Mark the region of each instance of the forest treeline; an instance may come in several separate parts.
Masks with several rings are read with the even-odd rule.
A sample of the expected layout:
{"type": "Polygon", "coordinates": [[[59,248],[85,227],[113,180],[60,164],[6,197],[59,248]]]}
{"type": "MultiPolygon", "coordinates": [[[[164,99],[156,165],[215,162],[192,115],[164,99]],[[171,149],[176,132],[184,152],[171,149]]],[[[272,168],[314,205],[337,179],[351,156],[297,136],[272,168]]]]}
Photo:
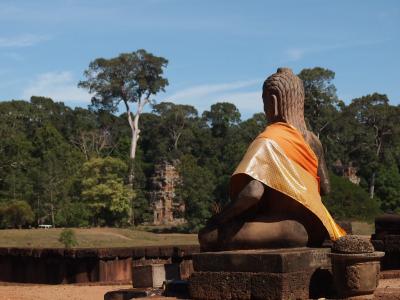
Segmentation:
{"type": "MultiPolygon", "coordinates": [[[[187,230],[196,231],[211,216],[213,208],[227,204],[229,178],[252,140],[266,127],[265,113],[260,112],[243,121],[240,112],[234,104],[227,102],[216,103],[201,114],[192,106],[163,102],[152,105],[152,111],[140,115],[140,133],[132,172],[129,172],[132,131],[127,121],[126,111],[121,114],[93,105],[87,109],[78,107],[73,109],[60,102],[44,97],[32,96],[30,101],[14,100],[0,102],[0,224],[2,228],[35,225],[43,223],[59,226],[126,226],[152,220],[152,210],[149,202],[150,180],[156,163],[168,160],[177,166],[182,180],[176,194],[176,201],[184,202],[186,206],[185,217],[188,221],[187,230]]],[[[318,67],[303,70],[298,74],[304,82],[306,99],[305,114],[308,126],[321,140],[325,150],[326,161],[331,173],[332,192],[323,200],[335,218],[369,220],[382,211],[400,211],[400,107],[391,105],[386,95],[375,93],[359,97],[346,104],[338,99],[333,81],[335,75],[333,71],[318,67]],[[353,184],[343,176],[349,166],[356,167],[360,185],[353,184]]]]}

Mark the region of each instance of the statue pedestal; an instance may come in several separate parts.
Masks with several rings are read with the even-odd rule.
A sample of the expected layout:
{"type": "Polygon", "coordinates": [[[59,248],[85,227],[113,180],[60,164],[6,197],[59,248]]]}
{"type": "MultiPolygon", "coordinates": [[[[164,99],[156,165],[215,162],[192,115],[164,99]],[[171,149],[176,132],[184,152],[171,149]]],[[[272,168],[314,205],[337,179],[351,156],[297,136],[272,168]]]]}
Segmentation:
{"type": "Polygon", "coordinates": [[[325,296],[330,292],[332,283],[330,252],[329,248],[290,248],[286,249],[252,250],[225,251],[221,252],[206,252],[193,255],[193,263],[194,271],[189,280],[190,297],[194,299],[302,299],[317,298],[325,296]]]}

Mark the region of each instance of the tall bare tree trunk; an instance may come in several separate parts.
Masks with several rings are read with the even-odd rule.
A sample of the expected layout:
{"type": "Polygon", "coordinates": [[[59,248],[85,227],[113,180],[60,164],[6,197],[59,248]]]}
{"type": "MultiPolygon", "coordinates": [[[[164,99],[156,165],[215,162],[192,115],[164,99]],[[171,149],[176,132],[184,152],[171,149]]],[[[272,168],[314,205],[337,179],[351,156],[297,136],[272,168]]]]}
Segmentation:
{"type": "MultiPolygon", "coordinates": [[[[134,189],[134,178],[135,174],[134,173],[135,161],[137,146],[138,141],[140,137],[139,120],[141,114],[145,105],[149,102],[149,98],[141,99],[137,102],[137,110],[132,119],[132,113],[130,109],[129,105],[127,101],[124,102],[126,107],[128,122],[130,126],[131,130],[131,137],[130,158],[130,162],[128,180],[129,185],[133,192],[134,189]]],[[[132,197],[131,201],[130,222],[131,225],[134,225],[135,218],[134,213],[134,200],[132,197]]]]}
{"type": "Polygon", "coordinates": [[[55,217],[54,210],[53,195],[53,191],[50,191],[50,199],[51,203],[50,206],[51,212],[51,216],[53,228],[55,228],[55,217]]]}
{"type": "Polygon", "coordinates": [[[371,179],[369,191],[370,195],[370,198],[373,199],[374,197],[375,181],[376,174],[375,170],[372,174],[371,179]]]}

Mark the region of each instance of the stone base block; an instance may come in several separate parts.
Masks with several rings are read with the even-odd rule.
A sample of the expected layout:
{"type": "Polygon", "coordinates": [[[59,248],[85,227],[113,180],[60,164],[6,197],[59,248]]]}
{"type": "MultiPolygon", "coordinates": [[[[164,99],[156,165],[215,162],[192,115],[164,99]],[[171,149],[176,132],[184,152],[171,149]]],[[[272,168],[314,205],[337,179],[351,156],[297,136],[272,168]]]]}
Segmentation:
{"type": "Polygon", "coordinates": [[[190,276],[189,289],[191,298],[197,299],[304,299],[325,297],[331,294],[332,286],[332,276],[330,270],[330,260],[328,256],[330,249],[294,248],[290,249],[256,250],[229,251],[210,253],[202,253],[193,255],[194,273],[190,276]]]}
{"type": "Polygon", "coordinates": [[[193,254],[193,265],[194,271],[206,271],[217,272],[221,271],[232,272],[255,272],[286,273],[300,271],[306,269],[331,268],[331,260],[329,256],[330,248],[286,248],[284,249],[242,250],[234,251],[208,252],[193,254]]]}
{"type": "Polygon", "coordinates": [[[312,275],[311,272],[275,273],[261,273],[239,272],[194,272],[190,279],[190,294],[193,299],[310,299],[309,286],[305,283],[309,283],[312,275]]]}
{"type": "Polygon", "coordinates": [[[164,281],[169,280],[180,280],[180,271],[179,264],[151,264],[153,265],[137,266],[132,266],[132,281],[133,287],[138,288],[147,288],[151,287],[156,288],[162,287],[164,281]]]}
{"type": "Polygon", "coordinates": [[[400,235],[398,234],[394,235],[394,234],[379,233],[381,234],[372,234],[371,241],[376,251],[384,251],[385,255],[381,261],[381,268],[384,270],[389,270],[400,269],[400,235]]]}

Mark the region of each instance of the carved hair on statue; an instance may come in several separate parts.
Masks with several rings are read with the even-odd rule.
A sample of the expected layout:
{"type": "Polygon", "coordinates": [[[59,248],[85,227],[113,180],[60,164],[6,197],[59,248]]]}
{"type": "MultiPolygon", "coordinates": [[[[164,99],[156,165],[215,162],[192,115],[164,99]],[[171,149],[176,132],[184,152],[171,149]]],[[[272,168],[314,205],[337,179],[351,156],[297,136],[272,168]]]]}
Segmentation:
{"type": "Polygon", "coordinates": [[[268,101],[272,101],[275,103],[269,103],[274,109],[274,115],[273,120],[268,120],[269,123],[280,121],[286,122],[294,126],[303,133],[307,130],[304,118],[304,89],[302,80],[292,72],[291,68],[278,68],[277,72],[266,79],[263,85],[263,95],[262,95],[265,108],[268,101]]]}

